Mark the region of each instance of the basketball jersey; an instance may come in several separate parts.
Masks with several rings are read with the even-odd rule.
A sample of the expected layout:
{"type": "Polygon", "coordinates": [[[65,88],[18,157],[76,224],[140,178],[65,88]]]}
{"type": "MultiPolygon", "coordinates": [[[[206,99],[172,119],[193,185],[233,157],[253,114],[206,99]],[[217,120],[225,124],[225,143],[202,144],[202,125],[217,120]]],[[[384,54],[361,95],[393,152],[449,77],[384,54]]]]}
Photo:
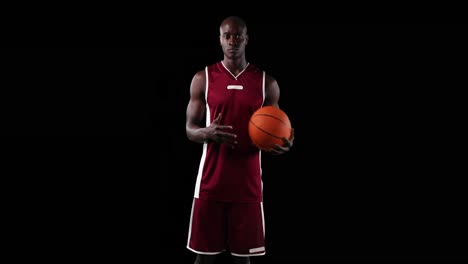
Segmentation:
{"type": "Polygon", "coordinates": [[[206,80],[205,96],[207,109],[206,114],[206,126],[210,125],[213,120],[221,113],[220,125],[228,125],[234,128],[227,131],[236,134],[238,143],[234,149],[230,145],[209,142],[204,144],[199,168],[195,186],[195,197],[200,199],[235,202],[257,202],[262,201],[261,151],[253,145],[248,133],[248,125],[251,115],[262,106],[265,98],[265,72],[251,64],[247,64],[246,68],[236,76],[229,71],[221,61],[205,68],[206,80]]]}

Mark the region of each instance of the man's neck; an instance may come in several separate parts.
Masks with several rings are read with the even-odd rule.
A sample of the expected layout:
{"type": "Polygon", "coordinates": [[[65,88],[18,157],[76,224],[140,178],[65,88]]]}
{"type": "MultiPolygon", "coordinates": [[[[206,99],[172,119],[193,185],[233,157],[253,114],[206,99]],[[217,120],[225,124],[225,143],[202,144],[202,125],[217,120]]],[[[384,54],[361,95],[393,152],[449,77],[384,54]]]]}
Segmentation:
{"type": "Polygon", "coordinates": [[[247,62],[246,58],[244,57],[237,59],[230,59],[225,57],[223,61],[224,66],[230,71],[234,74],[236,75],[242,71],[244,70],[248,63],[247,62]]]}

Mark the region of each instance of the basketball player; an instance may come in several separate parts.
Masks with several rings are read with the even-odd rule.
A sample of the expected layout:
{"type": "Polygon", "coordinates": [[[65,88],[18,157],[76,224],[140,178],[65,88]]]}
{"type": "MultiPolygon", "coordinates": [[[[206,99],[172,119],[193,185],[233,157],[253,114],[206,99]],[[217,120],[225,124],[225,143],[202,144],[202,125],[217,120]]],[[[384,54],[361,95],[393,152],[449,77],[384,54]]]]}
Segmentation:
{"type": "MultiPolygon", "coordinates": [[[[244,52],[248,41],[246,22],[241,18],[232,16],[224,19],[220,26],[220,42],[224,55],[223,60],[208,66],[194,75],[190,88],[190,97],[186,114],[186,132],[189,140],[203,144],[203,150],[197,176],[189,227],[187,248],[197,254],[195,264],[214,263],[216,255],[229,250],[234,263],[250,263],[250,256],[265,255],[265,236],[262,196],[261,163],[261,151],[253,145],[248,134],[248,122],[253,112],[263,106],[270,105],[278,107],[280,91],[277,81],[258,67],[249,63],[244,52]]],[[[277,146],[268,153],[278,155],[289,151],[293,144],[294,134],[291,130],[291,138],[284,138],[284,146],[277,146]]]]}

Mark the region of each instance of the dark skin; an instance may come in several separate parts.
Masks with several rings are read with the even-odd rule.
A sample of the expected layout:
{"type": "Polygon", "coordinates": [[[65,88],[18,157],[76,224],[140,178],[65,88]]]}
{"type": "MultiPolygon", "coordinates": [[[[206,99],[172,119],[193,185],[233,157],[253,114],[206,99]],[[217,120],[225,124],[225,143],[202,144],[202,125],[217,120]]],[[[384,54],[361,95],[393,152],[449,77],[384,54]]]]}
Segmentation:
{"type": "MultiPolygon", "coordinates": [[[[206,113],[205,89],[206,81],[205,71],[203,70],[196,73],[192,80],[190,88],[190,99],[187,107],[186,116],[186,133],[189,140],[199,143],[203,143],[207,142],[221,144],[225,144],[235,148],[237,135],[232,132],[233,125],[219,124],[222,117],[220,113],[207,128],[201,125],[206,113]]],[[[235,75],[239,74],[247,65],[247,61],[245,51],[249,38],[247,34],[247,28],[242,20],[237,17],[228,17],[220,24],[220,42],[224,55],[223,62],[226,67],[235,75]]],[[[267,74],[265,77],[265,98],[263,106],[269,105],[279,107],[280,88],[276,80],[271,76],[267,74]]],[[[275,155],[283,154],[289,151],[293,145],[294,137],[294,131],[292,128],[290,138],[283,138],[284,145],[277,145],[271,149],[268,153],[275,155]]],[[[196,259],[195,264],[205,264],[214,263],[215,255],[203,255],[199,254],[196,259]]],[[[234,263],[239,264],[250,264],[250,257],[239,257],[233,256],[234,263]]]]}

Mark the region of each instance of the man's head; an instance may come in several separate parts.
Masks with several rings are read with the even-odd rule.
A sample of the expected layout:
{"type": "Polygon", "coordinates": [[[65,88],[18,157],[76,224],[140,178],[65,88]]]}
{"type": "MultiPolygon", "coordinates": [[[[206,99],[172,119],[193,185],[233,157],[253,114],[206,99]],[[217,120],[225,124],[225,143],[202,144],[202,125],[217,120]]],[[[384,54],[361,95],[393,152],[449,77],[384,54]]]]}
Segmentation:
{"type": "Polygon", "coordinates": [[[223,20],[220,26],[220,43],[222,47],[224,53],[226,57],[231,58],[239,58],[245,55],[245,47],[248,42],[247,27],[245,22],[242,18],[235,16],[229,16],[223,20]]]}

